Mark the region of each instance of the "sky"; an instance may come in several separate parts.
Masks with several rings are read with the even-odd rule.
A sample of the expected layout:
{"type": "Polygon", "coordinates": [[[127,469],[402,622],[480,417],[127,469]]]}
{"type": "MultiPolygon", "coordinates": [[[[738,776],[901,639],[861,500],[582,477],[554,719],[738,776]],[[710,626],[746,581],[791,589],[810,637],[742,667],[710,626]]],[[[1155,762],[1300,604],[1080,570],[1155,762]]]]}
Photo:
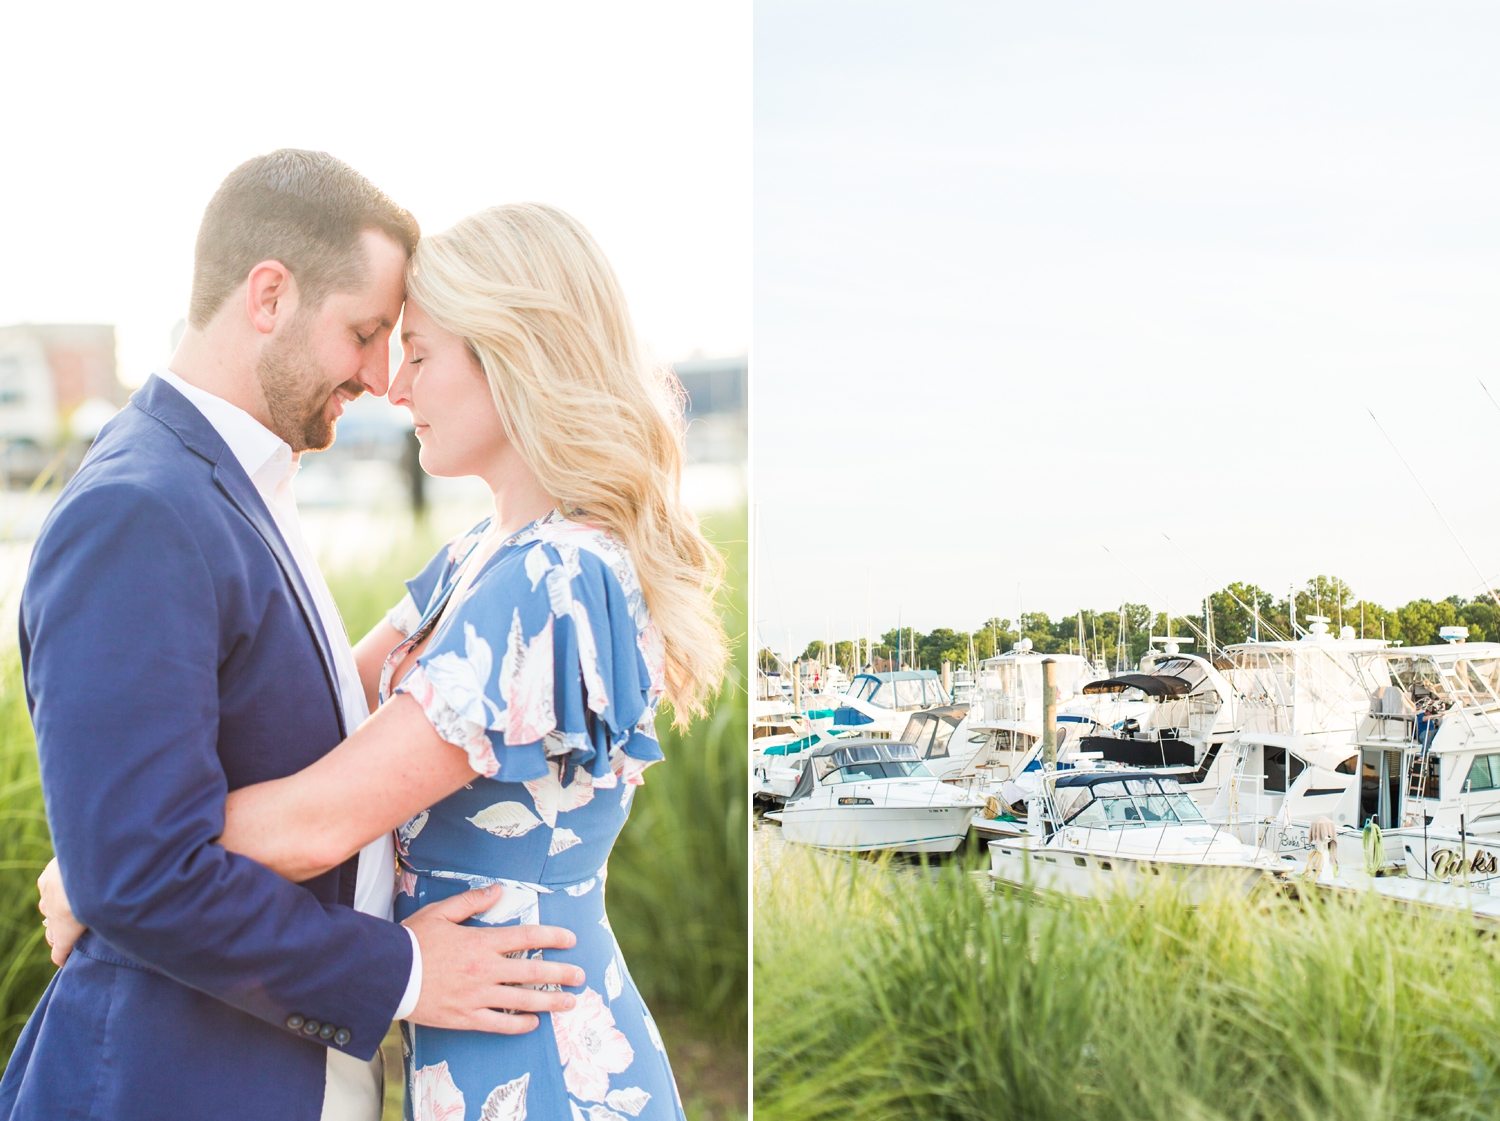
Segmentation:
{"type": "Polygon", "coordinates": [[[7,224],[0,256],[0,322],[100,322],[117,324],[121,380],[138,385],[169,353],[172,327],[185,314],[197,226],[207,201],[228,171],[250,156],[284,146],[327,150],[350,163],[407,208],[432,233],[485,206],[535,199],[562,206],[592,230],[619,273],[641,334],[659,359],[742,353],[750,338],[751,215],[751,12],[748,0],[616,3],[348,3],[172,4],[149,1],[132,5],[60,3],[9,5],[5,18],[7,49],[0,85],[6,120],[0,151],[0,210],[7,224]]]}
{"type": "Polygon", "coordinates": [[[758,526],[755,615],[760,640],[778,650],[897,626],[972,628],[988,617],[1139,602],[1191,612],[1209,586],[1245,579],[1276,590],[1335,573],[1374,603],[1474,594],[1500,579],[1500,413],[1479,383],[1500,397],[1500,73],[1493,65],[1500,9],[1471,3],[1158,3],[756,0],[753,465],[758,526]]]}

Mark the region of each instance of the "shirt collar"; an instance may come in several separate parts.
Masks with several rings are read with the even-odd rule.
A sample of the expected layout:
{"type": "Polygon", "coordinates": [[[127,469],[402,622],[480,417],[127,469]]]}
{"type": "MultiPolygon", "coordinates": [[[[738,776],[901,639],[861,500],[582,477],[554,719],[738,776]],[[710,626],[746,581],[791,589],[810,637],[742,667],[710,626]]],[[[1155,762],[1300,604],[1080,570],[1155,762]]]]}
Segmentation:
{"type": "Polygon", "coordinates": [[[281,477],[295,472],[299,458],[293,454],[289,445],[248,413],[224,399],[188,383],[164,366],[154,373],[187,398],[211,424],[233,453],[248,476],[253,480],[263,471],[275,465],[282,465],[275,473],[281,477]]]}

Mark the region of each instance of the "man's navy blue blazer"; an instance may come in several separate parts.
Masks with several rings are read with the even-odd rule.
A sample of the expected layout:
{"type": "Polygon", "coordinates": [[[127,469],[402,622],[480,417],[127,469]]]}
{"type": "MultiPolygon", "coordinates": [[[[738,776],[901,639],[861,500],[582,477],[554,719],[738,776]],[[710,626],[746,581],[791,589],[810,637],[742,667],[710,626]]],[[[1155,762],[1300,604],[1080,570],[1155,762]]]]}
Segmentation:
{"type": "Polygon", "coordinates": [[[327,640],[299,572],[258,492],[214,428],[181,394],[154,375],[104,430],[50,514],[36,543],[21,604],[20,642],[49,824],[74,913],[90,928],[48,988],[26,1026],[0,1084],[0,1120],[21,1121],[185,1119],[315,1121],[321,1114],[328,1046],[367,1060],[376,1052],[406,987],[412,962],[410,938],[399,925],[352,911],[354,861],[299,886],[219,846],[227,791],[303,769],[337,745],[345,734],[327,640]]]}

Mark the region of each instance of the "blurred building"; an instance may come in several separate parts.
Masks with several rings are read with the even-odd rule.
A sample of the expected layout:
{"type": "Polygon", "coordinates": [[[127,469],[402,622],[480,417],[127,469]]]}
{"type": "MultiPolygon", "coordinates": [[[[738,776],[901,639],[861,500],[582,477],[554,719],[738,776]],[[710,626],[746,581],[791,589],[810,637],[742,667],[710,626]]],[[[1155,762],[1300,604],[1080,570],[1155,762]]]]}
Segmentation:
{"type": "Polygon", "coordinates": [[[115,328],[111,325],[77,324],[55,325],[24,324],[0,328],[0,469],[6,483],[30,481],[60,454],[66,462],[54,469],[70,470],[105,422],[128,400],[128,391],[118,379],[115,328]]]}
{"type": "Polygon", "coordinates": [[[725,358],[690,358],[674,364],[673,371],[687,394],[687,448],[689,460],[695,463],[744,463],[748,449],[748,355],[725,358]]]}
{"type": "Polygon", "coordinates": [[[747,499],[748,413],[748,356],[723,358],[692,357],[674,364],[674,371],[687,396],[686,462],[682,478],[682,499],[698,513],[743,510],[747,499]]]}

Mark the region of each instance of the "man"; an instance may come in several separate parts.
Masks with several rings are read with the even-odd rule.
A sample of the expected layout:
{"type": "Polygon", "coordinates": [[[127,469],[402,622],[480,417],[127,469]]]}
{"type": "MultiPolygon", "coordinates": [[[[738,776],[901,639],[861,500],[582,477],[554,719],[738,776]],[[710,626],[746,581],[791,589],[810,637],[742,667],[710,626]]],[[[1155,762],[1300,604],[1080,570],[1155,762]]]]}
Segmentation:
{"type": "MultiPolygon", "coordinates": [[[[20,643],[56,855],[74,912],[89,929],[41,999],[0,1082],[0,1119],[377,1120],[382,1106],[378,1047],[393,1017],[450,1029],[476,1027],[480,986],[499,983],[581,984],[576,966],[504,958],[515,951],[573,945],[571,933],[544,927],[483,929],[458,925],[496,901],[477,891],[422,910],[403,927],[390,922],[394,855],[386,838],[321,877],[296,885],[218,845],[227,791],[299,771],[337,745],[367,714],[366,699],[337,610],[301,536],[291,483],[301,451],[328,446],[346,401],[388,388],[388,337],[403,305],[405,264],[419,234],[415,220],[350,168],[324,153],[284,150],[248,161],[227,178],[208,206],[197,241],[189,327],[175,355],[106,427],[48,519],[36,544],[22,603],[20,643]]],[[[528,1008],[554,1012],[572,1000],[559,992],[527,993],[528,1008]]]]}

